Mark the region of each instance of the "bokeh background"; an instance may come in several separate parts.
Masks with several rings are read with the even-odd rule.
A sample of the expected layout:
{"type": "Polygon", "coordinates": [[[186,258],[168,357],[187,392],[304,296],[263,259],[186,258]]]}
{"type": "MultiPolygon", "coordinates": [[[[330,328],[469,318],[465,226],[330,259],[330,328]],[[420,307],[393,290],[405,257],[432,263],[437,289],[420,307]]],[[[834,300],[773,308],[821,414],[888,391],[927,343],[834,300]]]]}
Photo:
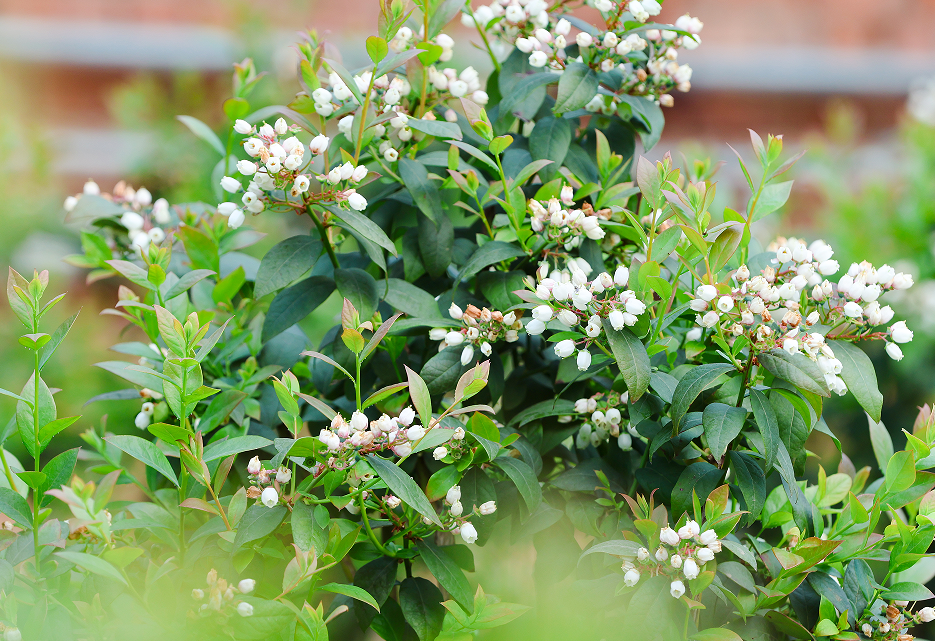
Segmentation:
{"type": "MultiPolygon", "coordinates": [[[[84,283],[84,275],[61,260],[79,248],[77,230],[65,225],[61,202],[91,177],[107,192],[121,178],[172,201],[215,201],[209,178],[214,163],[209,149],[174,118],[187,113],[219,128],[226,123],[219,106],[229,92],[232,63],[251,56],[269,76],[260,83],[261,101],[287,103],[298,90],[292,45],[296,32],[313,27],[340,50],[349,69],[364,62],[363,39],[375,31],[378,0],[0,0],[0,262],[26,273],[35,268],[51,270],[54,290],[70,292],[52,324],[79,309],[83,310],[48,377],[63,415],[84,414],[60,445],[80,445],[78,434],[108,416],[108,429],[130,433],[138,402],[81,405],[93,395],[122,387],[119,381],[91,364],[120,357],[105,350],[122,326],[97,313],[115,302],[115,282],[84,283]]],[[[777,230],[832,242],[843,265],[866,259],[878,265],[886,261],[916,276],[917,286],[895,303],[917,333],[902,362],[894,364],[879,351],[871,354],[880,369],[885,422],[900,447],[920,405],[935,398],[935,88],[935,0],[667,0],[660,18],[667,23],[686,12],[703,19],[702,47],[682,55],[695,69],[690,94],[677,94],[662,140],[649,157],[671,151],[677,160],[707,157],[727,162],[718,175],[718,204],[738,208],[744,204],[743,182],[727,143],[752,158],[747,130],[783,135],[787,151],[809,150],[792,173],[797,182],[789,204],[756,233],[765,244],[777,230]]],[[[858,467],[873,463],[865,416],[846,398],[829,400],[825,417],[858,467]]],[[[4,301],[0,307],[0,386],[18,391],[30,368],[15,338],[21,331],[4,301]]],[[[484,55],[469,44],[471,34],[457,23],[449,30],[458,43],[453,63],[489,71],[484,55]]],[[[840,457],[829,439],[816,435],[809,471],[836,468],[840,457]]],[[[500,574],[484,578],[489,591],[519,592],[536,578],[527,572],[506,587],[500,574]]],[[[259,224],[274,243],[295,221],[260,219],[259,224]]],[[[518,568],[533,551],[529,546],[508,551],[518,568]]],[[[12,400],[0,400],[0,421],[13,414],[12,400]]]]}

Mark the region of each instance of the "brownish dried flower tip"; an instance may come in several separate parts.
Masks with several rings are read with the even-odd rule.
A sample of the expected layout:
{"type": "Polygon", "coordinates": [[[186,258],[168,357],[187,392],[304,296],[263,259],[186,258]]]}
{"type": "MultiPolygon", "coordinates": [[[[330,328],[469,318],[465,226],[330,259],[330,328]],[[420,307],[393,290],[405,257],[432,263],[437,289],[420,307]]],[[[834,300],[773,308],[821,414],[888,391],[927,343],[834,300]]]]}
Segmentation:
{"type": "Polygon", "coordinates": [[[261,489],[255,486],[250,486],[252,487],[247,488],[246,494],[248,499],[255,499],[260,497],[261,493],[261,489]]]}
{"type": "Polygon", "coordinates": [[[891,604],[886,607],[886,615],[889,620],[894,621],[899,618],[900,614],[900,610],[895,605],[891,604]]]}
{"type": "Polygon", "coordinates": [[[472,304],[468,304],[466,308],[464,315],[478,320],[481,316],[481,310],[472,304]]]}

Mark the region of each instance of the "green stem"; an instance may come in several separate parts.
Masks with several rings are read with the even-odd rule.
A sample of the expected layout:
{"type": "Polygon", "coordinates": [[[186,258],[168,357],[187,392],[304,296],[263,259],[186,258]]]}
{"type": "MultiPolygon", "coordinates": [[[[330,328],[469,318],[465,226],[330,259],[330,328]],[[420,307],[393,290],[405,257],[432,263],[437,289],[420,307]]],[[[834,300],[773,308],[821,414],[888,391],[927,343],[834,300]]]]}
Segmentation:
{"type": "Polygon", "coordinates": [[[472,8],[468,4],[469,11],[476,28],[484,44],[486,50],[497,73],[501,72],[501,66],[494,54],[487,38],[484,30],[476,19],[472,8]]]}
{"type": "Polygon", "coordinates": [[[741,407],[745,394],[746,388],[752,368],[752,363],[754,356],[753,350],[751,349],[745,366],[743,372],[743,377],[736,405],[737,407],[741,407]]]}
{"type": "MultiPolygon", "coordinates": [[[[36,348],[34,364],[34,407],[33,411],[34,425],[34,452],[35,470],[37,474],[41,472],[40,458],[39,423],[40,401],[40,353],[36,348]]],[[[41,578],[42,574],[41,569],[40,549],[39,542],[40,510],[41,499],[37,490],[33,488],[33,535],[35,562],[37,577],[41,578]]],[[[38,334],[38,321],[34,321],[34,332],[38,334]]],[[[15,484],[10,486],[15,490],[15,484]]]]}
{"type": "MultiPolygon", "coordinates": [[[[506,176],[505,175],[499,155],[495,153],[494,157],[499,170],[499,172],[503,187],[504,202],[509,202],[509,196],[506,176]]],[[[520,229],[519,224],[513,221],[512,217],[510,217],[510,221],[514,226],[514,230],[524,252],[528,254],[529,250],[520,233],[520,229]]]]}
{"type": "Polygon", "coordinates": [[[375,79],[376,65],[372,72],[363,107],[361,113],[360,124],[358,128],[358,134],[355,147],[354,164],[357,165],[361,150],[364,132],[366,128],[367,115],[371,101],[371,96],[375,79]]]}
{"type": "Polygon", "coordinates": [[[15,480],[7,461],[4,448],[0,444],[0,461],[2,461],[5,476],[10,486],[10,488],[15,490],[16,486],[15,480]]]}
{"type": "Polygon", "coordinates": [[[323,224],[308,201],[308,197],[306,194],[305,198],[306,206],[306,210],[308,214],[313,221],[317,229],[331,261],[335,268],[339,268],[340,266],[337,258],[328,236],[327,231],[323,224]]]}
{"type": "Polygon", "coordinates": [[[361,492],[358,496],[358,504],[360,508],[362,517],[368,537],[375,546],[379,549],[384,556],[395,557],[377,538],[370,525],[367,513],[367,509],[361,492]]]}
{"type": "Polygon", "coordinates": [[[358,411],[362,411],[361,402],[361,395],[360,391],[361,385],[360,377],[361,371],[361,363],[359,354],[355,360],[356,364],[355,390],[356,400],[356,407],[358,411]]]}

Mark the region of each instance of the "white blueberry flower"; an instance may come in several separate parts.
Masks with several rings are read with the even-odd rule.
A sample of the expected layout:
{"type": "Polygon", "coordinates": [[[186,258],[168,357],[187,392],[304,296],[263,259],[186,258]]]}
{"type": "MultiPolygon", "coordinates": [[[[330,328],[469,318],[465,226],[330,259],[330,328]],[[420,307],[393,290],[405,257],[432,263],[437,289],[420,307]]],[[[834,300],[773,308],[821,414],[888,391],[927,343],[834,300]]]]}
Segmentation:
{"type": "Polygon", "coordinates": [[[438,446],[440,447],[435,448],[433,452],[433,458],[438,461],[442,460],[447,456],[448,452],[447,448],[443,446],[438,446]]]}
{"type": "Polygon", "coordinates": [[[535,68],[540,68],[546,65],[548,61],[548,57],[546,53],[542,51],[535,51],[530,54],[529,59],[529,65],[535,68]]]}
{"type": "Polygon", "coordinates": [[[685,587],[682,581],[676,580],[671,582],[670,587],[670,595],[674,598],[678,599],[682,597],[685,593],[685,587]]]}
{"type": "Polygon", "coordinates": [[[588,370],[591,365],[592,358],[590,353],[586,350],[582,349],[578,353],[576,360],[577,367],[579,371],[584,371],[588,370]]]}
{"type": "Polygon", "coordinates": [[[272,508],[279,504],[279,496],[277,490],[271,486],[264,489],[261,495],[261,501],[267,508],[272,508]]]}
{"type": "Polygon", "coordinates": [[[903,357],[903,353],[900,347],[895,343],[887,343],[885,349],[888,356],[892,359],[896,361],[900,361],[903,357]]]}
{"type": "Polygon", "coordinates": [[[686,579],[691,580],[697,578],[699,573],[699,569],[697,563],[693,559],[689,558],[684,563],[682,567],[682,571],[686,579]]]}
{"type": "Polygon", "coordinates": [[[228,218],[228,227],[232,229],[236,229],[240,227],[245,221],[245,217],[244,212],[240,209],[235,209],[228,218]]]}
{"type": "Polygon", "coordinates": [[[401,500],[394,495],[388,495],[385,500],[386,505],[391,509],[395,509],[397,507],[401,504],[401,500]]]}
{"type": "Polygon", "coordinates": [[[243,594],[248,594],[253,592],[255,588],[256,582],[254,579],[242,579],[238,584],[238,591],[243,594]]]}
{"type": "Polygon", "coordinates": [[[220,182],[221,187],[226,191],[231,193],[235,193],[241,190],[242,186],[239,180],[235,178],[228,176],[224,176],[220,182]]]}
{"type": "Polygon", "coordinates": [[[571,355],[575,350],[575,345],[573,340],[569,339],[565,339],[557,343],[554,347],[555,354],[560,358],[565,358],[571,355]]]}
{"type": "Polygon", "coordinates": [[[889,327],[889,332],[893,340],[897,343],[907,343],[912,341],[913,337],[913,332],[907,328],[906,321],[898,321],[898,322],[889,327]]]}
{"type": "Polygon", "coordinates": [[[696,297],[707,302],[712,301],[717,295],[717,288],[712,285],[700,285],[696,290],[696,297]]]}
{"type": "Polygon", "coordinates": [[[710,548],[705,547],[698,549],[695,553],[695,558],[703,564],[714,559],[714,553],[710,548]]]}
{"type": "Polygon", "coordinates": [[[460,357],[460,361],[462,365],[468,365],[472,360],[474,356],[474,346],[469,344],[464,347],[460,357]]]}
{"type": "Polygon", "coordinates": [[[478,508],[478,512],[482,515],[486,516],[495,513],[497,508],[495,501],[488,501],[481,504],[478,508]]]}
{"type": "Polygon", "coordinates": [[[130,232],[136,231],[142,229],[144,225],[144,219],[137,212],[125,212],[120,219],[120,223],[130,232]]]}
{"type": "Polygon", "coordinates": [[[627,587],[631,587],[635,586],[639,582],[640,576],[639,571],[635,568],[631,568],[627,570],[624,576],[624,582],[627,587]]]}
{"type": "Polygon", "coordinates": [[[414,442],[419,440],[423,438],[426,432],[426,430],[420,425],[414,425],[406,430],[406,436],[410,442],[414,442]]]}
{"type": "Polygon", "coordinates": [[[463,506],[460,501],[456,501],[449,507],[449,514],[453,517],[460,517],[463,513],[463,506]]]}
{"type": "Polygon", "coordinates": [[[666,561],[668,557],[668,552],[664,547],[660,546],[656,551],[654,555],[657,561],[661,563],[666,561]]]}
{"type": "Polygon", "coordinates": [[[935,620],[935,610],[931,607],[925,607],[918,611],[922,621],[927,623],[935,620]]]}
{"type": "Polygon", "coordinates": [[[673,546],[678,545],[680,541],[680,537],[678,533],[672,528],[667,526],[663,528],[660,532],[660,542],[673,546]]]}
{"type": "Polygon", "coordinates": [[[351,208],[357,211],[363,211],[367,206],[367,200],[361,195],[355,192],[347,196],[347,201],[351,208]]]}
{"type": "Polygon", "coordinates": [[[453,504],[460,501],[461,495],[461,489],[459,485],[455,485],[447,491],[445,500],[449,504],[453,504]]]}
{"type": "Polygon", "coordinates": [[[469,522],[465,522],[460,528],[460,535],[466,544],[472,544],[476,542],[478,535],[476,528],[469,522]]]}
{"type": "Polygon", "coordinates": [[[93,195],[95,196],[100,195],[100,189],[96,182],[89,180],[84,184],[83,189],[83,195],[93,195]]]}
{"type": "Polygon", "coordinates": [[[399,424],[403,426],[407,426],[411,425],[415,417],[415,412],[412,407],[405,407],[400,413],[397,420],[399,424]]]}

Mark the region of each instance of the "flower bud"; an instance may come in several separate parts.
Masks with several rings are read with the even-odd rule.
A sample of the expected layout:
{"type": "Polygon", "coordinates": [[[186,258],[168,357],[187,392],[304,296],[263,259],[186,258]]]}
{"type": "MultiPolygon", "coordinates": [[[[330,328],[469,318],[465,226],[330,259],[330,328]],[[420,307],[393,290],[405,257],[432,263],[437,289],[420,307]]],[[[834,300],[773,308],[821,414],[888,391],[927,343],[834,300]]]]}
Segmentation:
{"type": "Polygon", "coordinates": [[[248,463],[247,470],[248,474],[255,475],[259,473],[262,468],[262,465],[258,456],[254,456],[248,463]]]}
{"type": "Polygon", "coordinates": [[[253,615],[254,609],[252,605],[246,602],[240,602],[237,606],[237,611],[240,616],[245,617],[249,617],[253,615]]]}
{"type": "Polygon", "coordinates": [[[488,501],[481,504],[478,508],[478,512],[483,516],[490,515],[496,512],[497,507],[495,501],[488,501]]]}
{"type": "Polygon", "coordinates": [[[279,504],[279,496],[277,490],[273,487],[267,487],[262,492],[261,497],[261,501],[267,508],[272,508],[279,504]]]}
{"type": "Polygon", "coordinates": [[[476,542],[478,535],[476,528],[469,522],[466,522],[460,528],[460,535],[466,544],[472,544],[476,542]]]}
{"type": "Polygon", "coordinates": [[[252,579],[242,579],[238,584],[238,589],[240,593],[244,594],[248,594],[252,592],[255,588],[256,582],[252,579]]]}
{"type": "Polygon", "coordinates": [[[449,504],[453,504],[460,501],[461,495],[461,489],[459,485],[455,485],[447,491],[445,500],[449,504]]]}
{"type": "Polygon", "coordinates": [[[670,583],[670,595],[674,598],[678,599],[682,597],[685,593],[685,587],[682,581],[676,580],[670,583]]]}

